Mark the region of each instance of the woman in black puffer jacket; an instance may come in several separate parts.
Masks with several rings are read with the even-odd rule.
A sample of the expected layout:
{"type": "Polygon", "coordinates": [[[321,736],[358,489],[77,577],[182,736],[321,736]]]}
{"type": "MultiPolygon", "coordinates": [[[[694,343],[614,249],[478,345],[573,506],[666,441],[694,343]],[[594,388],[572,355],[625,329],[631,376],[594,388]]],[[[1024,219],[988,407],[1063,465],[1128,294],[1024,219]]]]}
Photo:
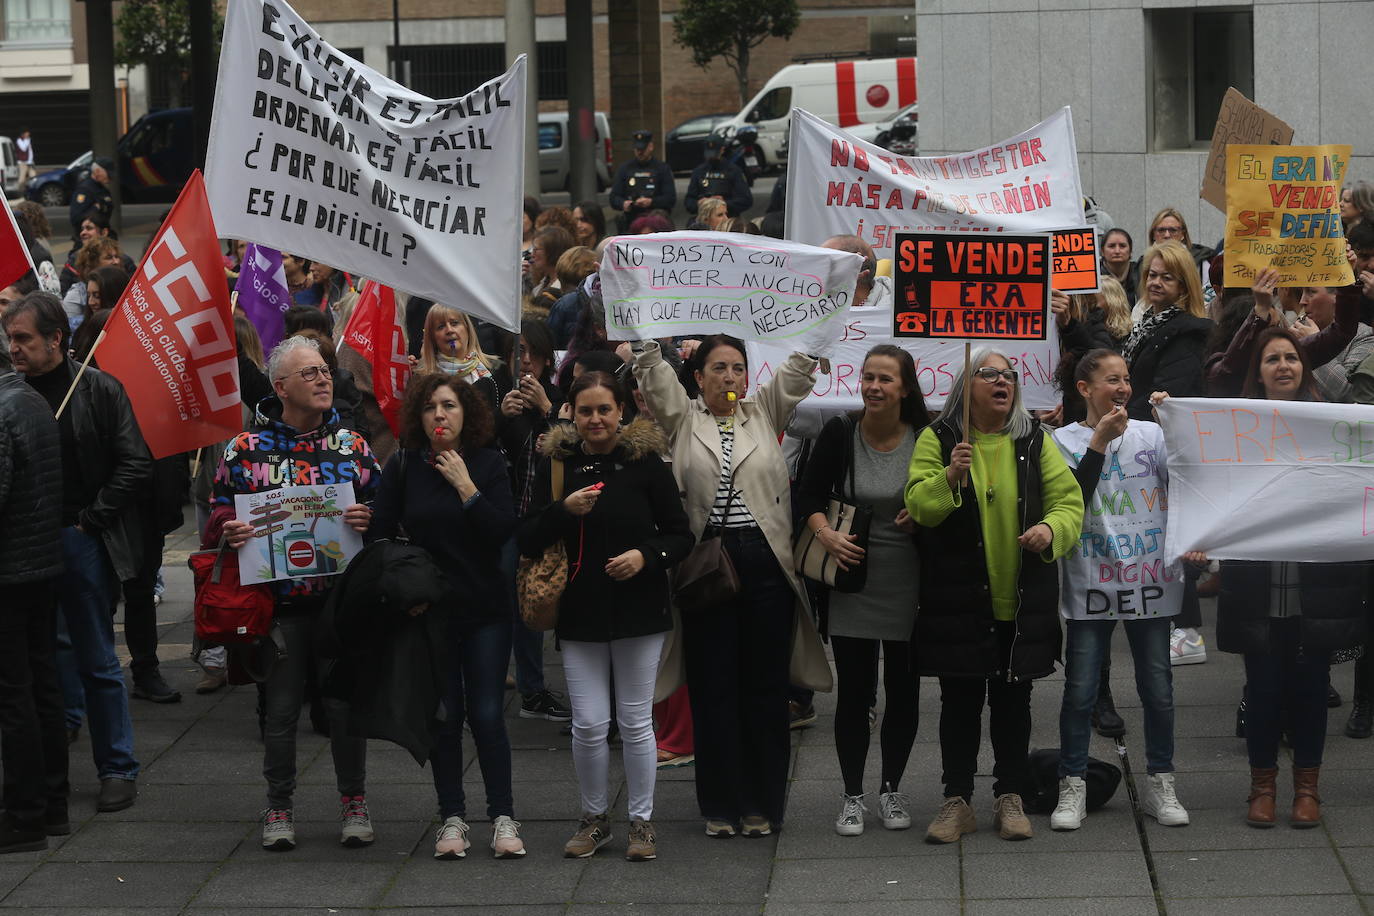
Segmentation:
{"type": "Polygon", "coordinates": [[[656,856],[651,818],[657,761],[651,709],[661,650],[671,624],[667,571],[689,553],[694,540],[672,471],[661,457],[669,452],[667,438],[653,423],[641,419],[620,430],[626,398],[622,387],[611,374],[594,370],[581,375],[568,392],[575,425],[560,425],[546,434],[534,488],[536,510],[527,517],[517,538],[522,555],[535,556],[561,539],[568,558],[569,580],[560,600],[558,629],[573,716],[573,755],[580,787],[583,820],[565,847],[566,857],[588,857],[609,840],[608,733],[613,707],[622,738],[631,824],[628,859],[647,859],[656,856]],[[615,682],[614,708],[611,693],[612,675],[615,682]]]}

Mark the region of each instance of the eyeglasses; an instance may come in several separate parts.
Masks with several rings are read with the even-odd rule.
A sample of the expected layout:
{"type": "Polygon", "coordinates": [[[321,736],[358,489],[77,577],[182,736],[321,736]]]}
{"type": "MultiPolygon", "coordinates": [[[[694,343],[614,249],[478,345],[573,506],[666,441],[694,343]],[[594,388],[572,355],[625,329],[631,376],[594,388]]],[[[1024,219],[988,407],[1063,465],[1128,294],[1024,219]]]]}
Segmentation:
{"type": "Polygon", "coordinates": [[[994,367],[985,366],[975,370],[974,375],[981,380],[989,382],[995,382],[999,377],[1010,383],[1015,384],[1018,377],[1016,370],[1009,368],[1000,370],[994,367]]]}
{"type": "Polygon", "coordinates": [[[327,365],[316,365],[302,368],[286,375],[278,377],[278,380],[283,380],[287,378],[291,375],[299,375],[301,379],[307,382],[314,382],[321,374],[326,379],[332,379],[332,373],[327,365]]]}
{"type": "Polygon", "coordinates": [[[1155,230],[1155,235],[1181,235],[1183,231],[1181,227],[1158,226],[1155,230]]]}

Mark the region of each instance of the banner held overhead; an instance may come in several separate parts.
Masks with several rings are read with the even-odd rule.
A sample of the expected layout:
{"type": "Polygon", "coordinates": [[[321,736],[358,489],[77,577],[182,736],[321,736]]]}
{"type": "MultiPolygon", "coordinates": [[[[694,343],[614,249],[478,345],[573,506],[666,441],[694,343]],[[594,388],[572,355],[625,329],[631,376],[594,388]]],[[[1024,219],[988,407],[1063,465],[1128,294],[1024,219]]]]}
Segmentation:
{"type": "Polygon", "coordinates": [[[521,265],[513,255],[521,243],[526,64],[523,55],[504,74],[454,99],[434,100],[401,85],[334,48],[282,0],[235,0],[227,10],[207,162],[207,190],[220,232],[316,260],[452,306],[515,331],[519,327],[521,265]]]}

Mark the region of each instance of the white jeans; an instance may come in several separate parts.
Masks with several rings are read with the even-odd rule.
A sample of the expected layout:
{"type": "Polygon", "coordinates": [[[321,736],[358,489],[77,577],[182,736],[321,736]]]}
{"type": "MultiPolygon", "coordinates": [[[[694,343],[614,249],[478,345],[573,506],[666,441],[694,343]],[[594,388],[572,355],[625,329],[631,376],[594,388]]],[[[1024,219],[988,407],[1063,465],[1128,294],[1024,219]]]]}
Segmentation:
{"type": "Polygon", "coordinates": [[[631,819],[651,820],[657,767],[657,749],[652,720],[652,703],[660,653],[666,633],[603,642],[561,641],[565,674],[572,710],[572,748],[584,813],[607,813],[610,750],[607,742],[611,717],[611,678],[613,672],[617,719],[620,729],[628,794],[628,814],[631,819]]]}

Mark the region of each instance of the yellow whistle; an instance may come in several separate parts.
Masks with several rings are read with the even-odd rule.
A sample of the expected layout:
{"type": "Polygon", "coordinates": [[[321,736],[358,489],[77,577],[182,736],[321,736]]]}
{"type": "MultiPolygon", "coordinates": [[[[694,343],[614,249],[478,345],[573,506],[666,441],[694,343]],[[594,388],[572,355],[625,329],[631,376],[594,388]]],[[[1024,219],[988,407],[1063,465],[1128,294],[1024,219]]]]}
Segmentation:
{"type": "Polygon", "coordinates": [[[728,401],[733,402],[737,401],[738,397],[735,391],[727,391],[726,396],[728,401]]]}

